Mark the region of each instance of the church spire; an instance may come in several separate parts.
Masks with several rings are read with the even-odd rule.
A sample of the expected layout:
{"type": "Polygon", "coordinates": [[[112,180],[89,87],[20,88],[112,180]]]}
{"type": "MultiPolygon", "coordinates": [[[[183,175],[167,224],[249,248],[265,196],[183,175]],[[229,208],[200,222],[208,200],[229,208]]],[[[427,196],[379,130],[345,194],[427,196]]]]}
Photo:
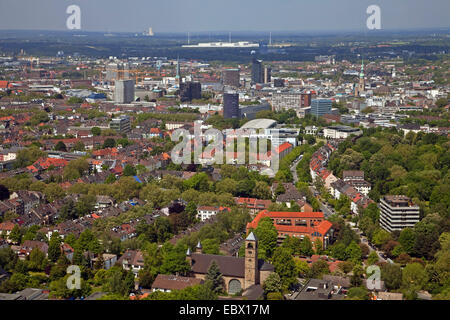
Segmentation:
{"type": "Polygon", "coordinates": [[[361,70],[360,74],[360,78],[364,78],[364,62],[362,58],[361,70]]]}

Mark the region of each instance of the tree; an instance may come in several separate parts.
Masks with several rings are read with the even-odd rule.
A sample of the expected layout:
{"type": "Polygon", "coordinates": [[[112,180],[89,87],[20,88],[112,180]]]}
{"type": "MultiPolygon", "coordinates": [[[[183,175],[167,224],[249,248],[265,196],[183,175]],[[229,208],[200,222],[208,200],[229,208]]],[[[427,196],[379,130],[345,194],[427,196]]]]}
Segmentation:
{"type": "Polygon", "coordinates": [[[409,254],[413,253],[414,248],[415,238],[414,230],[411,228],[404,228],[401,232],[398,240],[405,251],[409,254]]]}
{"type": "Polygon", "coordinates": [[[105,139],[105,140],[103,144],[103,148],[112,148],[116,146],[116,141],[112,138],[109,138],[105,139]]]}
{"type": "Polygon", "coordinates": [[[45,195],[48,201],[51,202],[55,201],[55,200],[63,198],[65,196],[65,192],[59,184],[55,183],[48,183],[43,192],[45,195]]]}
{"type": "Polygon", "coordinates": [[[311,265],[311,277],[321,279],[323,275],[331,273],[330,272],[329,267],[327,262],[321,259],[320,259],[316,261],[311,265]]]}
{"type": "Polygon", "coordinates": [[[283,183],[278,183],[278,184],[275,190],[275,195],[277,196],[281,194],[284,194],[286,191],[284,187],[283,183]]]}
{"type": "Polygon", "coordinates": [[[377,251],[371,251],[368,257],[367,262],[368,265],[373,265],[379,261],[379,258],[377,253],[375,252],[377,251]]]}
{"type": "Polygon", "coordinates": [[[54,149],[57,151],[61,151],[66,152],[67,150],[67,148],[63,141],[57,141],[59,142],[55,145],[54,149]]]}
{"type": "Polygon", "coordinates": [[[340,262],[338,268],[345,274],[346,274],[353,270],[354,266],[354,264],[350,261],[342,261],[344,262],[340,262]]]}
{"type": "Polygon", "coordinates": [[[259,199],[270,199],[272,196],[270,189],[268,185],[265,181],[257,181],[253,190],[252,193],[253,196],[259,199]]]}
{"type": "Polygon", "coordinates": [[[216,293],[218,294],[224,291],[224,280],[221,273],[218,265],[216,261],[214,260],[213,260],[207,271],[206,278],[205,276],[205,281],[210,281],[212,285],[212,290],[216,293]]]}
{"type": "Polygon", "coordinates": [[[281,292],[282,290],[282,284],[280,276],[275,272],[272,272],[267,278],[264,282],[263,285],[264,292],[266,296],[270,293],[275,292],[281,292]]]}
{"type": "Polygon", "coordinates": [[[230,178],[226,178],[222,180],[217,182],[216,185],[216,192],[221,193],[232,193],[230,194],[236,193],[237,187],[237,182],[234,180],[230,178]]]}
{"type": "Polygon", "coordinates": [[[351,261],[355,263],[359,263],[361,260],[362,253],[361,249],[358,244],[354,241],[352,241],[349,246],[345,250],[347,258],[351,260],[351,261]]]}
{"type": "Polygon", "coordinates": [[[406,265],[402,272],[402,285],[407,289],[411,291],[417,291],[422,289],[426,285],[428,278],[427,274],[424,267],[419,263],[414,263],[406,265]]]}
{"type": "Polygon", "coordinates": [[[40,250],[37,248],[33,248],[29,256],[29,261],[28,268],[32,270],[39,271],[43,270],[45,263],[46,258],[45,253],[44,253],[40,250]]]}
{"type": "Polygon", "coordinates": [[[277,247],[274,252],[272,259],[272,263],[274,266],[275,272],[280,276],[282,284],[283,284],[283,288],[288,289],[292,285],[296,283],[297,271],[296,266],[289,249],[281,247],[277,247]]]}
{"type": "Polygon", "coordinates": [[[22,234],[18,225],[16,224],[15,224],[8,237],[13,243],[19,244],[21,243],[22,235],[22,234]]]}
{"type": "Polygon", "coordinates": [[[203,253],[208,254],[213,254],[218,255],[219,253],[220,243],[219,239],[204,239],[206,240],[202,240],[203,253]]]}
{"type": "Polygon", "coordinates": [[[295,263],[296,267],[296,271],[299,277],[307,277],[310,273],[310,268],[307,262],[299,259],[298,258],[294,258],[295,263]]]}
{"type": "Polygon", "coordinates": [[[318,255],[321,255],[323,252],[323,244],[321,239],[320,238],[316,238],[314,242],[315,253],[318,255]]]}
{"type": "Polygon", "coordinates": [[[0,184],[0,201],[2,201],[8,199],[9,199],[10,195],[10,193],[9,189],[2,184],[0,184]]]}
{"type": "Polygon", "coordinates": [[[349,300],[368,300],[369,298],[368,290],[366,288],[360,287],[353,287],[348,290],[347,296],[349,300]]]}
{"type": "Polygon", "coordinates": [[[95,136],[100,136],[101,134],[101,129],[98,127],[95,127],[91,128],[91,133],[95,136]]]}
{"type": "Polygon", "coordinates": [[[382,265],[381,270],[381,278],[384,282],[387,289],[392,290],[394,290],[399,289],[402,283],[402,270],[400,266],[396,264],[395,264],[386,263],[382,265]]]}
{"type": "Polygon", "coordinates": [[[382,229],[379,229],[373,233],[372,241],[376,246],[380,247],[389,241],[391,238],[390,234],[386,231],[382,229]]]}
{"type": "Polygon", "coordinates": [[[187,248],[180,245],[174,246],[169,243],[165,243],[162,249],[163,253],[162,254],[162,264],[160,269],[161,273],[166,274],[173,274],[177,273],[184,274],[190,270],[190,267],[186,259],[186,252],[187,248]]]}
{"type": "Polygon", "coordinates": [[[136,170],[132,165],[128,164],[127,164],[124,169],[123,171],[123,175],[126,176],[135,176],[136,174],[136,170]]]}
{"type": "Polygon", "coordinates": [[[270,258],[277,245],[278,233],[270,218],[268,217],[263,217],[259,222],[257,227],[254,232],[258,239],[258,243],[259,247],[258,250],[258,254],[261,259],[266,259],[270,258]]]}
{"type": "Polygon", "coordinates": [[[75,151],[85,151],[85,144],[81,141],[77,141],[74,146],[73,149],[75,151]]]}
{"type": "Polygon", "coordinates": [[[350,281],[352,286],[357,287],[361,285],[362,283],[363,270],[361,265],[360,264],[356,264],[353,269],[353,275],[351,276],[350,281]]]}
{"type": "Polygon", "coordinates": [[[301,255],[306,256],[310,256],[314,254],[314,252],[311,241],[309,237],[305,237],[301,240],[300,245],[300,251],[301,255]]]}
{"type": "Polygon", "coordinates": [[[60,256],[61,254],[61,240],[59,235],[57,232],[53,232],[55,233],[52,233],[51,238],[49,242],[48,253],[48,257],[50,261],[56,262],[60,256]]]}

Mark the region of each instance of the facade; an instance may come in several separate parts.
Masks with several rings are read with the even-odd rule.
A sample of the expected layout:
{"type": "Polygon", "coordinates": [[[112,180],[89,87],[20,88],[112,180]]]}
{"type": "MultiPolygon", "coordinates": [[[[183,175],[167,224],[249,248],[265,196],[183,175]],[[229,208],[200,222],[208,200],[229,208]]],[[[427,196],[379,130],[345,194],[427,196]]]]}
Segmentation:
{"type": "Polygon", "coordinates": [[[144,268],[144,260],[142,252],[138,250],[127,250],[120,258],[117,262],[121,265],[123,269],[127,270],[131,270],[135,275],[137,277],[140,270],[144,268]]]}
{"type": "Polygon", "coordinates": [[[134,80],[116,80],[115,83],[115,102],[120,103],[130,103],[135,100],[134,99],[135,93],[135,89],[134,80]]]}
{"type": "Polygon", "coordinates": [[[228,211],[229,209],[225,207],[203,206],[199,206],[197,209],[197,218],[203,221],[207,220],[216,215],[217,213],[225,211],[228,211]]]}
{"type": "Polygon", "coordinates": [[[271,82],[271,68],[267,66],[265,68],[264,66],[263,77],[264,83],[266,84],[271,82]]]}
{"type": "Polygon", "coordinates": [[[332,101],[328,99],[313,99],[311,102],[311,108],[310,113],[315,116],[317,117],[322,116],[326,114],[330,114],[331,112],[332,105],[332,101]]]}
{"type": "Polygon", "coordinates": [[[329,244],[333,231],[331,222],[325,220],[323,212],[270,212],[266,210],[262,210],[253,220],[253,221],[247,224],[247,232],[256,228],[260,220],[264,217],[270,217],[278,233],[278,243],[281,244],[287,236],[300,238],[309,237],[313,244],[318,238],[322,243],[323,248],[326,249],[329,244]]]}
{"type": "Polygon", "coordinates": [[[191,101],[194,99],[201,99],[201,86],[200,82],[194,82],[190,81],[188,82],[180,83],[180,98],[181,102],[184,102],[191,101]]]}
{"type": "Polygon", "coordinates": [[[224,118],[235,118],[239,119],[240,117],[239,102],[239,95],[236,93],[229,92],[223,94],[223,114],[224,118]]]}
{"type": "Polygon", "coordinates": [[[235,87],[239,87],[240,85],[240,70],[236,68],[234,69],[226,69],[222,71],[222,84],[225,85],[235,87]]]}
{"type": "Polygon", "coordinates": [[[409,197],[402,195],[387,195],[382,198],[379,205],[380,211],[380,226],[388,232],[392,232],[396,230],[401,230],[408,227],[412,228],[416,223],[420,221],[420,216],[419,207],[413,203],[409,197]]]}
{"type": "Polygon", "coordinates": [[[131,124],[130,117],[126,115],[123,115],[118,118],[115,118],[111,120],[110,125],[110,129],[112,129],[118,132],[123,133],[127,133],[131,131],[131,124]]]}
{"type": "Polygon", "coordinates": [[[311,105],[311,93],[289,92],[274,92],[272,98],[272,104],[273,110],[277,111],[293,109],[298,109],[307,107],[311,105]]]}
{"type": "Polygon", "coordinates": [[[257,60],[255,57],[252,61],[251,79],[251,83],[253,84],[258,83],[263,83],[264,78],[264,74],[263,69],[262,60],[257,60]]]}
{"type": "Polygon", "coordinates": [[[251,120],[256,118],[256,114],[261,111],[271,111],[271,107],[270,104],[266,103],[264,104],[256,105],[244,106],[240,108],[240,115],[242,118],[246,118],[251,120]]]}
{"type": "Polygon", "coordinates": [[[274,87],[279,88],[285,87],[284,86],[284,79],[283,79],[277,78],[279,79],[274,79],[274,87]]]}
{"type": "Polygon", "coordinates": [[[345,139],[352,135],[357,136],[359,136],[363,134],[362,130],[348,126],[338,125],[334,125],[336,126],[331,126],[324,129],[324,136],[325,138],[336,139],[345,139]]]}

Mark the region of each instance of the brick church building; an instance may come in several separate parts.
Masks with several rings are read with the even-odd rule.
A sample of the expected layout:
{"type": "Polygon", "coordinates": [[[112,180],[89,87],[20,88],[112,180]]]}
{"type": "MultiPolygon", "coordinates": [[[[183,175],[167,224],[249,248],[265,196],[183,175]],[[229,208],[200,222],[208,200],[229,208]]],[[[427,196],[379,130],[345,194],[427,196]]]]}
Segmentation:
{"type": "Polygon", "coordinates": [[[226,292],[230,294],[235,294],[241,291],[244,296],[256,293],[262,294],[262,284],[274,270],[274,266],[262,259],[258,259],[258,240],[252,231],[245,240],[245,258],[239,257],[205,254],[201,253],[202,248],[200,241],[195,251],[201,251],[193,253],[188,249],[185,257],[191,266],[191,276],[201,279],[205,279],[208,270],[214,259],[218,265],[223,278],[226,292]]]}

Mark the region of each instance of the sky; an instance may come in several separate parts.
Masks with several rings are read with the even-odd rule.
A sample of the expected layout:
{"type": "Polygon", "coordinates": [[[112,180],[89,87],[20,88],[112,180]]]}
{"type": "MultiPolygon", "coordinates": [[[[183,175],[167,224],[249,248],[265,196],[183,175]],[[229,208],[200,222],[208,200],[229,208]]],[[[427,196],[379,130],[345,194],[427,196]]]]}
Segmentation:
{"type": "Polygon", "coordinates": [[[297,31],[301,32],[316,31],[369,31],[366,26],[366,21],[369,16],[366,12],[367,6],[375,4],[381,8],[381,30],[444,28],[450,27],[450,0],[444,0],[157,0],[0,0],[0,29],[7,30],[23,29],[30,30],[67,30],[66,21],[69,16],[66,12],[68,5],[78,5],[81,10],[81,31],[130,32],[142,32],[150,27],[156,32],[201,32],[224,31],[297,31]]]}

